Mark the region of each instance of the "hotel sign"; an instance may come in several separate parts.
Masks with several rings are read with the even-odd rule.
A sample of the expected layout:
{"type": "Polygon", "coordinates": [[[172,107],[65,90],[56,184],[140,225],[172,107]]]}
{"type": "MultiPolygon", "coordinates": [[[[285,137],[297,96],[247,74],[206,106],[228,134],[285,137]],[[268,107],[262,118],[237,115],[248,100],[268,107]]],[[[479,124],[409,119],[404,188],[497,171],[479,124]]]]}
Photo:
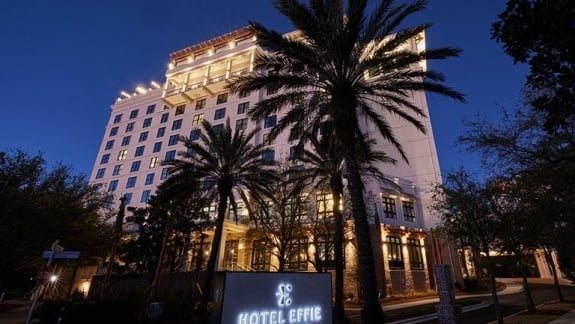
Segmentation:
{"type": "Polygon", "coordinates": [[[215,305],[213,314],[212,323],[249,324],[280,324],[303,323],[332,323],[331,304],[331,279],[329,273],[293,273],[249,272],[219,272],[217,276],[217,281],[214,293],[215,305]]]}

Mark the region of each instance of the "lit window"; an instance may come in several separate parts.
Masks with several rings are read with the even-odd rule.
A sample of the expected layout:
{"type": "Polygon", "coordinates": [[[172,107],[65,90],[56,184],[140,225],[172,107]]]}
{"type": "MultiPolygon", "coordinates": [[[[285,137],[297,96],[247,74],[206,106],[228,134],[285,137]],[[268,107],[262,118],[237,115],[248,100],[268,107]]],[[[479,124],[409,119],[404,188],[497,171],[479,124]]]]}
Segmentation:
{"type": "Polygon", "coordinates": [[[196,103],[195,110],[200,110],[204,108],[205,108],[206,104],[206,99],[199,99],[201,100],[197,100],[196,103]]]}
{"type": "Polygon", "coordinates": [[[175,114],[176,116],[179,115],[183,114],[185,111],[185,105],[180,105],[178,106],[177,106],[175,110],[175,114]]]}
{"type": "Polygon", "coordinates": [[[140,133],[139,138],[139,142],[146,141],[148,138],[148,133],[147,131],[145,132],[140,133]]]}
{"type": "Polygon", "coordinates": [[[176,155],[176,151],[174,150],[166,152],[165,158],[165,162],[166,161],[174,160],[176,155]]]}
{"type": "Polygon", "coordinates": [[[155,137],[159,138],[164,136],[165,132],[165,127],[160,127],[162,128],[159,128],[157,132],[157,136],[155,137]]]}
{"type": "Polygon", "coordinates": [[[242,114],[246,112],[249,107],[249,102],[244,102],[239,104],[238,103],[237,114],[242,114]]]}
{"type": "Polygon", "coordinates": [[[153,105],[149,105],[146,110],[146,114],[150,114],[154,113],[156,105],[154,103],[153,105]]]}
{"type": "Polygon", "coordinates": [[[307,270],[307,264],[308,260],[307,255],[307,249],[308,245],[307,238],[303,237],[301,238],[291,239],[288,244],[289,248],[286,256],[287,258],[285,265],[285,270],[290,271],[303,271],[307,270]]]}
{"type": "Polygon", "coordinates": [[[262,159],[265,161],[274,161],[275,157],[275,151],[270,149],[267,149],[262,155],[262,159]]]}
{"type": "Polygon", "coordinates": [[[178,142],[179,135],[175,134],[177,135],[172,135],[169,137],[168,146],[176,145],[178,142]]]}
{"type": "Polygon", "coordinates": [[[225,117],[225,114],[226,108],[218,108],[220,109],[216,109],[214,115],[214,120],[216,120],[221,119],[225,117]]]}
{"type": "Polygon", "coordinates": [[[115,116],[114,119],[113,123],[116,124],[121,122],[122,118],[122,114],[119,114],[115,116]]]}
{"type": "Polygon", "coordinates": [[[181,128],[182,126],[182,119],[178,119],[173,121],[171,130],[177,130],[181,128]]]}
{"type": "Polygon", "coordinates": [[[109,136],[113,136],[117,135],[119,129],[116,125],[116,127],[111,128],[109,134],[109,136]]]}
{"type": "Polygon", "coordinates": [[[270,267],[271,251],[271,244],[266,241],[268,240],[263,239],[253,240],[252,257],[252,268],[257,271],[268,271],[270,267]]]}
{"type": "Polygon", "coordinates": [[[238,119],[236,122],[236,130],[238,130],[238,131],[247,129],[248,121],[247,117],[242,119],[238,119]]]}
{"type": "Polygon", "coordinates": [[[321,193],[319,194],[318,194],[316,198],[317,202],[317,208],[318,218],[328,218],[332,216],[333,216],[333,198],[331,194],[321,193]]]}
{"type": "Polygon", "coordinates": [[[190,133],[190,139],[191,141],[195,141],[199,139],[201,133],[199,129],[193,129],[190,133]]]}
{"type": "Polygon", "coordinates": [[[415,214],[414,203],[411,201],[402,201],[403,208],[404,220],[410,222],[415,222],[415,214]]]}
{"type": "Polygon", "coordinates": [[[118,180],[114,180],[110,181],[108,188],[108,192],[112,192],[116,190],[118,185],[118,180]]]}
{"type": "Polygon", "coordinates": [[[383,197],[382,199],[384,216],[387,218],[396,219],[397,217],[395,201],[395,199],[388,197],[383,197]]]}
{"type": "Polygon", "coordinates": [[[277,123],[277,116],[275,115],[271,115],[273,116],[267,116],[264,121],[264,128],[267,128],[275,126],[277,123]]]}
{"type": "Polygon", "coordinates": [[[153,153],[155,153],[160,151],[162,146],[162,142],[156,142],[154,145],[153,149],[153,153]]]}
{"type": "Polygon", "coordinates": [[[137,179],[137,178],[135,175],[134,177],[130,177],[127,179],[126,188],[131,188],[135,187],[137,179]]]}
{"type": "Polygon", "coordinates": [[[122,150],[120,151],[119,151],[117,159],[118,161],[126,159],[128,151],[129,150],[122,150]]]}
{"type": "Polygon", "coordinates": [[[204,114],[198,114],[193,116],[192,124],[193,126],[200,125],[202,123],[204,116],[204,114]]]}
{"type": "Polygon", "coordinates": [[[105,148],[105,150],[109,150],[113,148],[114,142],[114,140],[109,140],[111,141],[107,141],[105,148]]]}
{"type": "Polygon", "coordinates": [[[134,128],[134,122],[131,122],[126,125],[126,129],[125,132],[131,132],[134,128]]]}
{"type": "Polygon", "coordinates": [[[399,237],[391,236],[387,236],[388,244],[388,252],[389,268],[398,268],[403,269],[404,267],[403,257],[401,249],[401,242],[399,237]]]}
{"type": "Polygon", "coordinates": [[[164,180],[168,178],[169,174],[169,168],[163,168],[161,172],[160,180],[164,180]]]}
{"type": "Polygon", "coordinates": [[[136,109],[137,110],[132,110],[130,113],[129,119],[133,119],[137,117],[138,115],[138,110],[136,109]]]}
{"type": "Polygon", "coordinates": [[[139,161],[133,161],[131,165],[130,172],[135,172],[139,171],[141,162],[139,161]]]}
{"type": "Polygon", "coordinates": [[[122,139],[121,146],[125,146],[129,145],[131,140],[131,136],[126,136],[122,139]]]}
{"type": "Polygon", "coordinates": [[[161,116],[160,123],[164,123],[168,121],[169,115],[169,113],[163,113],[161,116]]]}
{"type": "Polygon", "coordinates": [[[149,185],[153,184],[154,180],[154,175],[156,174],[152,173],[150,173],[146,175],[145,184],[145,185],[149,185]]]}
{"type": "Polygon", "coordinates": [[[423,259],[421,249],[420,240],[418,239],[408,239],[407,243],[408,245],[409,260],[410,260],[411,269],[415,269],[419,270],[423,269],[423,259]]]}
{"type": "Polygon", "coordinates": [[[150,159],[149,168],[155,168],[157,165],[158,161],[158,157],[153,157],[150,159]]]}
{"type": "Polygon", "coordinates": [[[149,118],[144,119],[142,126],[142,128],[146,128],[151,126],[152,122],[152,118],[151,117],[149,118]]]}
{"type": "Polygon", "coordinates": [[[114,166],[113,173],[112,175],[115,176],[119,175],[122,169],[122,164],[121,164],[114,166]]]}
{"type": "Polygon", "coordinates": [[[100,164],[105,164],[109,162],[110,154],[104,154],[101,158],[100,164]]]}
{"type": "Polygon", "coordinates": [[[217,95],[216,104],[219,104],[226,103],[228,98],[228,93],[222,93],[217,95]]]}
{"type": "Polygon", "coordinates": [[[144,190],[142,193],[141,199],[140,202],[143,203],[147,203],[150,198],[151,194],[151,190],[144,190]]]}
{"type": "Polygon", "coordinates": [[[98,170],[96,174],[96,178],[95,176],[96,179],[100,179],[104,177],[106,168],[101,168],[99,169],[98,170]]]}
{"type": "Polygon", "coordinates": [[[137,147],[135,151],[135,155],[134,155],[135,157],[140,156],[144,154],[145,146],[140,146],[138,147],[137,147]]]}
{"type": "Polygon", "coordinates": [[[315,238],[315,244],[317,253],[316,254],[317,257],[322,269],[334,269],[336,264],[335,258],[335,254],[333,238],[327,235],[320,235],[315,238]]]}

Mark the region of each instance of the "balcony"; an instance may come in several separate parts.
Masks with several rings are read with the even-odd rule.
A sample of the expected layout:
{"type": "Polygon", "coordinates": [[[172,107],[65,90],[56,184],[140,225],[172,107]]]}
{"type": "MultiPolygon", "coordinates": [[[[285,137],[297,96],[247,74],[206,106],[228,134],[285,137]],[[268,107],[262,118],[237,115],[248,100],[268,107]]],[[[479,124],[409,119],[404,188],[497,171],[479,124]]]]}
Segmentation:
{"type": "Polygon", "coordinates": [[[210,77],[206,86],[208,91],[213,94],[223,91],[228,84],[230,83],[228,79],[227,80],[226,75],[219,75],[221,76],[214,77],[210,77]]]}
{"type": "Polygon", "coordinates": [[[194,100],[204,96],[211,95],[213,95],[206,88],[203,84],[203,81],[199,82],[197,82],[189,85],[186,87],[185,94],[190,100],[194,100]]]}
{"type": "Polygon", "coordinates": [[[182,88],[180,87],[175,87],[173,88],[167,89],[163,99],[166,103],[173,107],[174,106],[190,101],[190,97],[189,99],[183,91],[182,93],[182,88]]]}

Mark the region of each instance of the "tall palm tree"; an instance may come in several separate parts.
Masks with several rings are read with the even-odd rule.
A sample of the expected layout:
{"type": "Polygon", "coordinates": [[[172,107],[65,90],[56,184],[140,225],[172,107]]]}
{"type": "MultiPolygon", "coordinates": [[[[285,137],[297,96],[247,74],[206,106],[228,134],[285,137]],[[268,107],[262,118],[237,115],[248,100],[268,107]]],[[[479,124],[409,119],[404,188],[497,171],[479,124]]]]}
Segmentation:
{"type": "Polygon", "coordinates": [[[258,128],[246,133],[242,130],[232,130],[229,119],[221,130],[214,129],[208,121],[203,121],[199,141],[193,141],[184,136],[179,137],[188,151],[179,152],[180,159],[165,161],[164,164],[170,166],[171,177],[190,177],[190,173],[202,182],[203,187],[217,202],[217,216],[215,222],[215,230],[208,261],[202,296],[197,310],[205,313],[213,285],[213,278],[227,209],[230,204],[235,215],[237,210],[236,200],[248,200],[248,193],[252,196],[258,196],[265,192],[268,185],[275,178],[274,171],[269,167],[276,165],[274,161],[263,159],[262,156],[265,151],[265,147],[261,145],[252,145],[252,139],[258,131],[258,128]]]}
{"type": "MultiPolygon", "coordinates": [[[[336,136],[327,136],[317,137],[312,134],[305,134],[305,139],[310,143],[310,149],[304,149],[300,155],[296,155],[296,158],[304,163],[305,169],[300,178],[304,181],[311,181],[315,188],[321,190],[327,190],[331,193],[333,201],[334,233],[334,255],[336,263],[335,272],[335,285],[334,318],[335,323],[342,323],[346,322],[343,303],[344,299],[343,294],[344,290],[343,273],[344,264],[343,249],[343,213],[339,208],[341,199],[344,193],[344,183],[345,173],[343,148],[338,142],[336,136]]],[[[396,161],[385,154],[371,149],[377,143],[373,140],[359,141],[357,145],[368,144],[358,148],[360,166],[362,175],[383,179],[384,177],[380,170],[373,165],[377,163],[395,163],[396,161]]]]}
{"type": "MultiPolygon", "coordinates": [[[[416,38],[431,25],[426,24],[400,29],[400,25],[406,17],[425,8],[428,1],[416,0],[409,4],[394,5],[393,0],[384,0],[378,3],[371,13],[367,13],[367,0],[309,0],[309,5],[297,0],[275,0],[274,4],[281,14],[287,17],[297,30],[296,34],[285,36],[254,22],[249,23],[255,31],[258,44],[267,51],[258,56],[252,74],[238,77],[230,86],[231,91],[255,91],[261,89],[280,90],[273,95],[259,102],[247,112],[251,117],[260,120],[285,108],[289,111],[300,110],[296,125],[302,126],[309,121],[313,124],[322,118],[322,111],[332,120],[335,135],[345,148],[344,156],[359,255],[359,269],[362,286],[362,317],[364,322],[383,323],[383,313],[378,301],[372,245],[369,234],[368,217],[363,195],[363,185],[356,153],[355,142],[362,140],[360,118],[374,125],[381,136],[395,147],[403,159],[408,160],[385,114],[393,114],[413,125],[418,130],[424,132],[425,128],[421,120],[426,117],[423,110],[410,100],[413,92],[426,91],[464,101],[463,95],[442,84],[444,77],[439,73],[418,66],[423,60],[444,59],[459,55],[459,50],[452,48],[444,48],[415,51],[403,49],[403,45],[416,38]]],[[[289,113],[279,120],[275,128],[278,132],[291,126],[295,119],[289,113]]]]}

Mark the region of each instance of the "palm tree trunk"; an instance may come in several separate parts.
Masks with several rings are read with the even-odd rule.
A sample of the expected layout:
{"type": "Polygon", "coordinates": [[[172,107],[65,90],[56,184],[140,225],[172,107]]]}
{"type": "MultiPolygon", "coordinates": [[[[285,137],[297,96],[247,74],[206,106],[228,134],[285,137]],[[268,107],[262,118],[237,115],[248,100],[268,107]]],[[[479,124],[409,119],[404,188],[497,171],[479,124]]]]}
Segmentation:
{"type": "Polygon", "coordinates": [[[367,213],[363,195],[363,185],[361,177],[359,173],[359,168],[353,148],[348,145],[348,149],[345,158],[349,192],[351,198],[352,212],[354,220],[355,235],[358,247],[359,265],[359,271],[361,283],[361,293],[362,307],[361,312],[362,322],[367,323],[384,323],[384,319],[383,312],[378,300],[377,285],[375,274],[375,268],[372,245],[367,213]]]}
{"type": "Polygon", "coordinates": [[[335,297],[333,309],[333,317],[334,323],[346,323],[346,320],[344,308],[344,298],[343,294],[344,288],[343,272],[344,264],[343,241],[343,219],[341,211],[339,208],[340,204],[341,191],[336,186],[332,184],[331,192],[333,199],[333,211],[335,227],[334,238],[335,275],[335,297]]]}
{"type": "Polygon", "coordinates": [[[198,306],[198,314],[207,314],[207,307],[210,297],[213,284],[213,279],[215,272],[216,264],[219,252],[223,229],[227,204],[226,195],[219,193],[218,213],[216,221],[214,235],[211,247],[210,255],[207,266],[200,303],[198,306]]]}

